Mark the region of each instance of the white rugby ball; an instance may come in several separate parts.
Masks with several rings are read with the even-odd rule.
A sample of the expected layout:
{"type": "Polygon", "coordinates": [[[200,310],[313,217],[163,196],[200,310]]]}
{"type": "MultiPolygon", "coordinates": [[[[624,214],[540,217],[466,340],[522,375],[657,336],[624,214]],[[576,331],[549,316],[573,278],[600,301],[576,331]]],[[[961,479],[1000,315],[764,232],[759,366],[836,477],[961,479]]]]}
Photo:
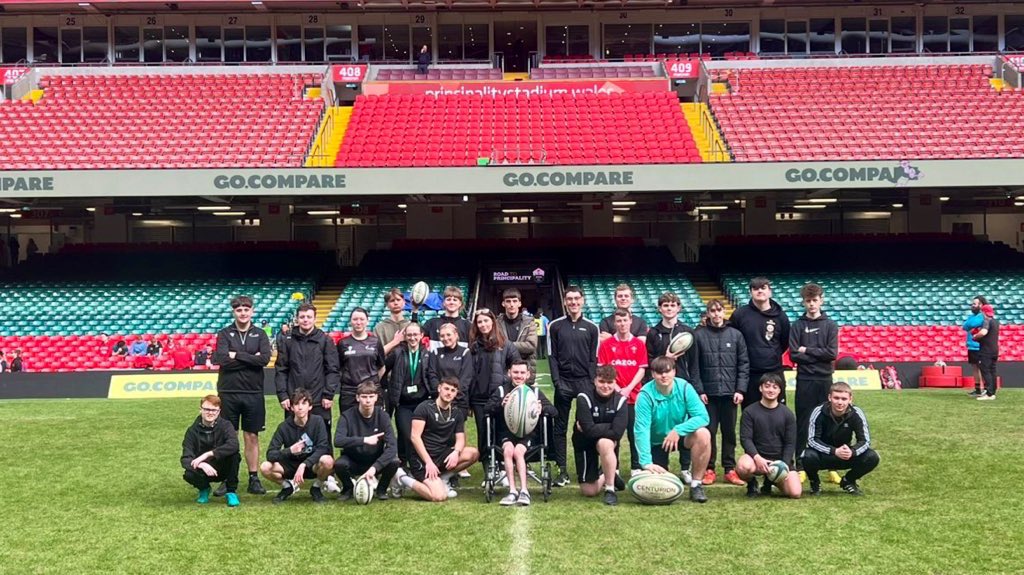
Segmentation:
{"type": "Polygon", "coordinates": [[[673,337],[670,342],[668,348],[668,352],[675,354],[679,354],[687,351],[693,345],[694,339],[693,334],[689,332],[683,332],[673,337]]]}
{"type": "Polygon", "coordinates": [[[354,482],[353,493],[353,498],[355,502],[361,505],[368,505],[373,499],[378,482],[374,479],[370,479],[364,476],[362,476],[354,482]]]}
{"type": "Polygon", "coordinates": [[[766,475],[766,479],[773,484],[777,484],[785,479],[789,472],[789,467],[783,460],[776,460],[768,463],[768,472],[766,475]]]}
{"type": "Polygon", "coordinates": [[[505,422],[510,432],[517,437],[526,437],[533,432],[539,420],[540,412],[536,405],[538,394],[526,384],[515,387],[508,395],[510,398],[503,408],[505,422]]]}
{"type": "Polygon", "coordinates": [[[669,473],[644,473],[632,476],[626,486],[630,494],[643,504],[656,505],[668,505],[683,495],[684,491],[684,486],[682,482],[676,475],[669,473]]]}
{"type": "Polygon", "coordinates": [[[411,295],[412,303],[416,305],[421,305],[424,303],[430,292],[430,287],[425,281],[419,281],[412,286],[411,291],[411,295]]]}

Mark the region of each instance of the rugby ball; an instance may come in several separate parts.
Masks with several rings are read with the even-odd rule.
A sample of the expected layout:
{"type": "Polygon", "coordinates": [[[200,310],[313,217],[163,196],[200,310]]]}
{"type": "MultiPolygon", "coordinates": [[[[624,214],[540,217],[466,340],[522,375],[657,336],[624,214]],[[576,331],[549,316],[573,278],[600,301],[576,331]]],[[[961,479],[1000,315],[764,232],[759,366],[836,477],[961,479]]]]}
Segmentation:
{"type": "Polygon", "coordinates": [[[693,334],[689,332],[683,332],[678,334],[671,339],[667,351],[673,354],[678,354],[686,352],[693,345],[694,339],[693,334]]]}
{"type": "Polygon", "coordinates": [[[669,473],[643,473],[632,476],[626,486],[627,491],[641,503],[652,505],[667,505],[684,495],[684,486],[682,482],[676,475],[669,473]]]}
{"type": "Polygon", "coordinates": [[[374,479],[370,479],[364,476],[355,481],[353,489],[353,498],[355,502],[361,505],[368,505],[373,499],[378,482],[374,479]]]}
{"type": "Polygon", "coordinates": [[[539,420],[540,414],[537,403],[538,395],[532,388],[525,384],[516,387],[507,394],[510,398],[503,408],[505,421],[510,433],[520,438],[527,437],[535,428],[539,420]]]}
{"type": "Polygon", "coordinates": [[[425,281],[419,281],[412,286],[411,291],[411,295],[412,303],[418,306],[423,304],[427,298],[430,292],[430,287],[425,281]]]}
{"type": "Polygon", "coordinates": [[[768,463],[768,472],[766,475],[767,480],[773,484],[777,484],[785,479],[789,472],[788,464],[780,460],[776,460],[768,463]]]}

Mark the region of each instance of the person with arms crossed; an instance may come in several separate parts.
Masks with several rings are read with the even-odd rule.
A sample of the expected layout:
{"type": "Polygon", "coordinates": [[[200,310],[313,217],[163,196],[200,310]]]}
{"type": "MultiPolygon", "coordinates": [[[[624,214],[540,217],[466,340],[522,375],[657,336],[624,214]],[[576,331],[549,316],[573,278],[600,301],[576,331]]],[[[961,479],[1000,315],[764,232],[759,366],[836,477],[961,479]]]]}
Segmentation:
{"type": "Polygon", "coordinates": [[[693,386],[683,379],[676,377],[675,362],[667,357],[658,357],[650,365],[655,378],[643,386],[637,400],[636,407],[635,435],[642,469],[655,473],[668,473],[669,454],[684,446],[692,452],[692,463],[689,482],[691,502],[706,503],[707,498],[701,481],[710,458],[711,436],[707,428],[709,421],[707,410],[693,386]]]}
{"type": "Polygon", "coordinates": [[[726,481],[735,485],[747,484],[737,475],[735,458],[736,442],[737,410],[747,392],[749,364],[746,346],[743,336],[739,331],[725,324],[725,310],[721,301],[713,299],[706,303],[707,325],[696,330],[695,347],[699,349],[700,358],[701,386],[696,388],[701,400],[705,403],[709,416],[709,431],[711,435],[711,453],[708,467],[702,480],[704,485],[712,485],[717,478],[715,473],[716,437],[720,426],[722,439],[721,458],[726,481]]]}
{"type": "Polygon", "coordinates": [[[311,413],[313,400],[306,390],[299,388],[290,397],[291,417],[284,420],[278,427],[267,450],[267,460],[260,465],[261,473],[269,480],[281,485],[282,489],[273,500],[274,504],[282,503],[298,490],[306,479],[315,479],[309,495],[316,504],[325,502],[321,486],[333,472],[334,466],[330,441],[325,423],[321,417],[311,413]]]}
{"type": "Polygon", "coordinates": [[[560,469],[555,486],[569,485],[567,462],[567,434],[571,410],[578,394],[591,386],[596,373],[599,338],[598,326],[582,316],[586,298],[581,287],[570,284],[564,291],[563,305],[567,314],[549,323],[548,353],[550,373],[555,391],[555,406],[558,411],[553,427],[555,460],[560,469]]]}
{"type": "Polygon", "coordinates": [[[332,339],[315,325],[317,309],[311,304],[305,303],[299,305],[297,312],[297,328],[284,337],[279,348],[275,366],[275,384],[277,396],[287,418],[292,416],[290,397],[297,389],[305,389],[313,399],[312,414],[320,416],[324,421],[329,438],[331,433],[333,400],[340,388],[339,356],[332,339]]]}
{"type": "MultiPolygon", "coordinates": [[[[355,307],[350,314],[350,334],[340,339],[337,346],[340,379],[339,412],[343,413],[356,406],[356,390],[364,381],[379,385],[385,366],[385,352],[377,335],[371,334],[367,331],[368,319],[368,312],[360,307],[355,307]]],[[[406,322],[402,330],[394,331],[395,337],[404,338],[404,329],[406,322]]],[[[386,407],[383,398],[378,398],[382,407],[386,407]]]]}
{"type": "Polygon", "coordinates": [[[649,329],[643,318],[633,312],[632,307],[635,297],[635,292],[629,284],[623,283],[616,287],[614,295],[616,310],[610,315],[602,319],[599,325],[599,335],[601,343],[610,338],[616,333],[615,322],[615,312],[625,311],[630,314],[631,322],[629,332],[635,337],[646,343],[647,336],[649,329]]]}
{"type": "Polygon", "coordinates": [[[397,288],[393,288],[384,294],[384,300],[390,316],[381,320],[373,327],[373,334],[383,347],[382,355],[387,355],[395,347],[404,341],[404,335],[398,335],[411,321],[404,316],[404,310],[406,303],[403,292],[397,288]]]}
{"type": "Polygon", "coordinates": [[[616,480],[618,473],[618,446],[628,424],[629,416],[626,397],[622,395],[616,382],[619,376],[617,370],[609,365],[602,365],[597,368],[593,387],[578,394],[576,402],[576,422],[572,439],[577,476],[582,496],[593,497],[604,492],[604,504],[613,506],[618,504],[616,480]]]}
{"type": "Polygon", "coordinates": [[[385,377],[389,396],[387,402],[393,411],[398,436],[398,457],[403,465],[407,465],[412,454],[410,436],[413,413],[419,404],[437,395],[431,387],[427,372],[428,352],[421,347],[423,333],[419,324],[414,322],[407,325],[404,331],[406,342],[398,346],[387,356],[385,377]]]}
{"type": "Polygon", "coordinates": [[[527,362],[532,377],[536,377],[536,358],[538,346],[538,341],[535,322],[522,309],[521,294],[517,288],[505,289],[502,295],[502,305],[505,312],[496,317],[496,322],[505,339],[513,343],[521,359],[527,362]]]}
{"type": "MultiPolygon", "coordinates": [[[[729,320],[729,325],[742,333],[746,346],[750,365],[748,383],[742,405],[744,409],[759,401],[759,383],[763,375],[770,373],[782,375],[783,371],[782,358],[787,349],[790,335],[790,322],[781,305],[772,298],[772,286],[767,278],[758,276],[749,281],[750,300],[748,304],[735,310],[729,320]]],[[[782,387],[778,402],[785,404],[787,400],[786,395],[785,378],[782,377],[782,387]]]]}
{"type": "Polygon", "coordinates": [[[334,465],[334,471],[341,483],[340,501],[351,499],[353,492],[353,477],[364,477],[377,480],[376,499],[381,500],[388,499],[387,489],[399,466],[395,437],[388,414],[378,405],[378,388],[372,381],[359,384],[356,395],[358,405],[342,413],[339,420],[333,444],[342,450],[334,465]]]}
{"type": "Polygon", "coordinates": [[[968,394],[972,397],[978,397],[984,393],[985,388],[978,355],[980,344],[973,336],[982,328],[985,318],[981,308],[988,304],[987,299],[979,295],[974,298],[971,303],[971,314],[963,324],[963,328],[966,333],[966,344],[968,363],[971,367],[972,375],[974,379],[974,390],[968,394]]]}
{"type": "Polygon", "coordinates": [[[999,322],[995,317],[993,306],[987,304],[982,306],[984,321],[978,332],[972,337],[980,343],[978,354],[980,369],[986,386],[985,392],[977,397],[978,400],[986,401],[995,400],[998,383],[996,368],[999,351],[999,322]]]}
{"type": "Polygon", "coordinates": [[[618,309],[613,313],[615,334],[601,342],[598,349],[598,366],[611,366],[616,371],[616,392],[626,399],[627,425],[629,444],[631,476],[641,472],[634,434],[632,427],[635,421],[635,403],[640,391],[648,364],[648,354],[645,342],[631,333],[632,321],[631,313],[624,309],[618,309]]]}
{"type": "MultiPolygon", "coordinates": [[[[779,459],[791,467],[796,450],[796,418],[790,409],[779,401],[782,388],[782,376],[770,372],[761,376],[759,387],[761,400],[741,411],[741,444],[744,452],[736,467],[739,477],[747,482],[747,497],[759,496],[756,475],[765,476],[768,472],[768,464],[779,459]]],[[[788,473],[780,488],[786,496],[795,499],[801,497],[802,487],[798,473],[788,473]]],[[[770,495],[772,485],[766,478],[760,492],[764,495],[770,495]]]]}
{"type": "Polygon", "coordinates": [[[452,405],[460,384],[456,378],[443,378],[440,383],[436,400],[422,402],[413,415],[411,441],[415,450],[408,474],[403,468],[399,468],[392,482],[392,487],[410,489],[427,501],[442,502],[458,494],[448,486],[450,479],[460,471],[473,465],[480,458],[476,448],[466,446],[465,429],[465,414],[452,405]]]}
{"type": "Polygon", "coordinates": [[[230,422],[220,417],[222,400],[216,395],[207,395],[201,399],[201,413],[186,431],[182,444],[181,464],[184,469],[184,480],[199,490],[196,502],[202,504],[209,503],[211,482],[221,481],[225,486],[225,500],[229,507],[239,506],[239,500],[236,492],[238,483],[238,471],[240,463],[239,445],[236,431],[230,422]]]}
{"type": "Polygon", "coordinates": [[[433,350],[442,345],[440,338],[440,326],[447,324],[454,324],[458,331],[460,342],[468,342],[470,337],[471,323],[460,315],[464,305],[464,299],[462,290],[456,286],[447,286],[443,293],[443,303],[444,315],[434,317],[427,320],[423,325],[423,331],[430,339],[429,349],[433,350]]]}
{"type": "MultiPolygon", "coordinates": [[[[804,315],[793,324],[789,342],[790,357],[797,366],[796,414],[798,424],[797,449],[801,450],[807,447],[808,427],[812,411],[828,398],[834,370],[833,364],[838,354],[838,327],[835,322],[828,318],[822,309],[824,301],[823,290],[817,283],[807,283],[801,290],[801,298],[806,311],[804,315]]],[[[802,461],[797,461],[798,470],[803,470],[802,461]]]]}
{"type": "MultiPolygon", "coordinates": [[[[265,429],[266,407],[264,396],[264,370],[271,358],[271,344],[265,333],[252,324],[253,302],[249,296],[239,296],[232,299],[230,304],[234,318],[233,323],[218,332],[212,362],[218,365],[217,390],[222,402],[222,416],[229,421],[236,430],[241,429],[243,433],[245,459],[249,474],[248,493],[260,495],[267,493],[258,478],[259,452],[259,433],[265,429]]],[[[213,495],[222,496],[226,487],[223,483],[213,495]]]]}
{"type": "Polygon", "coordinates": [[[840,489],[852,495],[859,496],[864,495],[856,482],[875,469],[880,461],[878,454],[871,448],[869,427],[864,412],[853,404],[853,395],[850,386],[844,382],[837,382],[831,385],[827,400],[811,412],[808,434],[808,445],[801,455],[802,464],[809,480],[810,495],[819,495],[820,489],[819,469],[850,469],[840,483],[840,489]]]}

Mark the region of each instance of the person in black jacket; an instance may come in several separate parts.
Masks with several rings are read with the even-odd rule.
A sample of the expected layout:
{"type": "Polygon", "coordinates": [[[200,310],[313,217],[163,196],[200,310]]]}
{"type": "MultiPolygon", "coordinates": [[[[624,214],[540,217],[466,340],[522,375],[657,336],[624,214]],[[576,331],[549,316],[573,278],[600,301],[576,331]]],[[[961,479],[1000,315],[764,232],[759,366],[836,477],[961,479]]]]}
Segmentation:
{"type": "Polygon", "coordinates": [[[353,476],[359,476],[377,480],[376,499],[381,500],[388,499],[387,489],[399,466],[396,443],[390,420],[385,410],[376,405],[378,400],[378,386],[371,382],[363,382],[358,388],[356,394],[358,405],[341,414],[334,441],[335,446],[342,450],[334,465],[334,471],[340,480],[342,490],[338,500],[344,501],[352,498],[353,476]]]}
{"type": "Polygon", "coordinates": [[[298,307],[297,314],[298,327],[284,337],[279,347],[275,368],[275,384],[277,396],[287,418],[292,416],[290,395],[300,388],[307,390],[313,399],[312,413],[323,418],[329,437],[331,432],[333,399],[339,390],[340,381],[337,351],[331,337],[315,326],[317,309],[312,305],[305,302],[298,307]]]}
{"type": "Polygon", "coordinates": [[[282,489],[273,500],[275,504],[284,502],[299,488],[306,479],[315,479],[309,494],[315,503],[325,502],[322,490],[323,482],[333,473],[334,463],[330,441],[323,419],[311,413],[312,401],[310,394],[305,389],[298,389],[290,396],[292,417],[284,420],[278,427],[267,450],[267,460],[261,464],[260,471],[267,479],[281,485],[282,489]]]}
{"type": "Polygon", "coordinates": [[[708,467],[702,480],[705,485],[712,485],[717,478],[715,471],[716,442],[715,437],[721,426],[722,442],[721,457],[726,481],[735,485],[746,485],[735,471],[737,408],[742,402],[748,386],[749,364],[745,340],[739,331],[725,324],[725,310],[721,301],[713,299],[706,303],[708,321],[706,326],[695,331],[695,343],[700,355],[700,387],[694,386],[706,406],[710,421],[708,428],[711,435],[711,454],[708,467]]]}
{"type": "Polygon", "coordinates": [[[429,66],[431,62],[431,56],[426,45],[423,45],[417,57],[417,72],[420,74],[427,74],[429,66]]]}
{"type": "Polygon", "coordinates": [[[576,422],[572,438],[577,476],[581,494],[587,497],[592,497],[604,492],[604,504],[615,506],[619,500],[615,491],[615,479],[618,473],[618,445],[626,429],[628,422],[627,398],[618,393],[617,372],[612,365],[598,366],[592,388],[579,392],[576,401],[576,422]]]}
{"type": "MultiPolygon", "coordinates": [[[[471,324],[467,319],[460,316],[464,306],[464,296],[462,290],[456,286],[447,286],[443,292],[443,304],[444,314],[428,319],[422,326],[422,330],[430,340],[429,350],[433,350],[442,345],[440,339],[440,329],[443,325],[452,324],[457,328],[460,341],[468,342],[470,338],[471,324]]],[[[413,312],[413,322],[417,322],[418,312],[413,312]]]]}
{"type": "Polygon", "coordinates": [[[506,340],[496,324],[496,316],[488,309],[479,309],[474,314],[474,320],[470,338],[470,348],[473,365],[473,375],[468,396],[468,402],[474,416],[477,432],[478,450],[481,455],[481,461],[486,468],[489,458],[486,448],[486,406],[495,390],[507,382],[508,373],[513,361],[520,358],[513,343],[506,340]]]}
{"type": "Polygon", "coordinates": [[[555,460],[560,469],[555,486],[568,486],[569,476],[567,470],[567,434],[571,409],[578,394],[591,386],[596,374],[599,339],[599,329],[597,325],[582,316],[586,298],[581,287],[572,284],[565,289],[563,303],[566,314],[549,323],[548,353],[549,368],[555,392],[555,404],[558,414],[553,426],[555,460]]]}
{"type": "MultiPolygon", "coordinates": [[[[798,425],[797,450],[802,450],[807,446],[808,434],[808,426],[812,411],[828,399],[834,369],[833,364],[838,354],[838,327],[821,309],[824,301],[822,288],[818,284],[808,283],[801,290],[801,296],[806,313],[793,324],[789,341],[790,357],[797,366],[796,414],[798,425]]],[[[798,461],[798,469],[803,470],[802,463],[798,461]]]]}
{"type": "Polygon", "coordinates": [[[862,410],[852,404],[853,399],[852,390],[846,382],[837,382],[831,385],[827,401],[813,409],[810,417],[807,448],[803,450],[801,460],[809,481],[810,495],[818,495],[820,491],[820,480],[817,473],[821,469],[850,469],[840,483],[840,488],[851,495],[862,496],[862,492],[857,484],[858,480],[876,468],[880,461],[878,454],[871,447],[870,433],[866,417],[862,410]]]}
{"type": "Polygon", "coordinates": [[[772,299],[772,285],[766,277],[755,277],[749,281],[750,300],[748,304],[735,310],[729,320],[729,325],[743,333],[750,363],[749,381],[743,403],[743,408],[758,402],[760,398],[759,383],[764,374],[773,373],[780,375],[783,382],[779,402],[785,404],[787,400],[782,358],[788,346],[790,334],[790,321],[779,303],[772,299]]]}
{"type": "Polygon", "coordinates": [[[196,502],[202,504],[208,503],[210,495],[210,482],[222,481],[226,487],[225,499],[229,507],[239,506],[239,500],[236,493],[238,482],[238,470],[240,462],[239,445],[235,428],[226,420],[220,417],[222,401],[217,395],[208,395],[201,399],[201,413],[186,431],[182,444],[181,464],[184,470],[184,480],[199,490],[196,502]]]}
{"type": "Polygon", "coordinates": [[[386,373],[385,378],[389,395],[388,404],[394,412],[398,441],[398,457],[406,466],[412,454],[410,435],[413,412],[419,404],[436,396],[436,392],[431,386],[427,373],[428,353],[421,345],[423,333],[418,323],[410,323],[404,330],[405,342],[393,349],[386,359],[386,373]]]}
{"type": "MultiPolygon", "coordinates": [[[[259,452],[259,433],[265,429],[266,407],[264,396],[264,370],[271,358],[271,344],[264,331],[253,325],[252,318],[254,310],[252,298],[239,295],[231,300],[234,322],[217,333],[213,362],[219,366],[217,384],[218,394],[222,401],[222,414],[235,428],[243,431],[245,458],[249,473],[248,493],[263,495],[267,492],[258,478],[259,452]]],[[[223,485],[213,495],[223,495],[223,485]]]]}
{"type": "MultiPolygon", "coordinates": [[[[350,334],[339,341],[337,346],[340,379],[339,412],[343,413],[356,406],[356,388],[365,381],[379,384],[383,375],[386,351],[384,346],[375,334],[368,332],[368,312],[360,307],[355,307],[350,314],[350,334]]],[[[381,407],[385,407],[385,393],[378,398],[381,407]]],[[[396,335],[402,332],[398,329],[396,335]]]]}
{"type": "Polygon", "coordinates": [[[473,360],[468,347],[459,344],[459,338],[458,331],[455,325],[450,323],[441,326],[439,330],[439,336],[442,345],[431,351],[428,364],[428,376],[431,389],[436,390],[442,378],[449,377],[455,377],[460,383],[460,389],[455,401],[456,407],[468,413],[469,406],[468,395],[473,379],[473,360]]]}
{"type": "MultiPolygon", "coordinates": [[[[780,403],[783,377],[775,373],[767,373],[762,376],[759,385],[761,398],[758,403],[747,407],[742,411],[740,439],[744,453],[737,464],[736,470],[740,478],[748,482],[747,497],[758,497],[757,475],[767,475],[769,463],[780,460],[792,467],[796,448],[796,417],[788,407],[780,403]]],[[[789,473],[779,486],[785,495],[795,499],[801,496],[802,488],[798,473],[789,473]]],[[[772,484],[765,478],[760,494],[770,495],[772,484]]]]}

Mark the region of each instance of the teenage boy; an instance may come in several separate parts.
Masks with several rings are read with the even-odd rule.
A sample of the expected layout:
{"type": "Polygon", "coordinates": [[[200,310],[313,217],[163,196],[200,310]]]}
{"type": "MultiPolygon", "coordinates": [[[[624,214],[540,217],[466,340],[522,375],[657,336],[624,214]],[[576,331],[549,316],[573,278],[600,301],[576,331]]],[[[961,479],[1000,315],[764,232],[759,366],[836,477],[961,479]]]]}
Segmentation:
{"type": "Polygon", "coordinates": [[[298,490],[306,479],[315,479],[309,495],[316,504],[325,502],[321,486],[333,472],[334,465],[330,441],[323,418],[312,413],[312,399],[305,389],[297,389],[290,398],[292,417],[284,420],[278,427],[267,450],[267,460],[261,464],[260,471],[267,479],[282,486],[282,490],[273,499],[274,504],[282,503],[298,490]]]}
{"type": "Polygon", "coordinates": [[[406,303],[403,292],[395,287],[384,294],[384,300],[390,316],[381,320],[373,327],[373,332],[383,349],[383,354],[387,355],[395,347],[404,341],[404,337],[399,335],[410,322],[404,315],[404,310],[406,303]]]}
{"type": "Polygon", "coordinates": [[[571,409],[578,394],[589,387],[595,376],[599,333],[598,326],[582,316],[585,298],[582,288],[571,284],[565,289],[563,304],[567,314],[549,323],[549,347],[548,352],[550,373],[555,391],[555,407],[559,411],[554,423],[554,456],[560,471],[555,481],[556,486],[568,486],[569,480],[566,461],[567,433],[571,409]]]}
{"type": "Polygon", "coordinates": [[[430,351],[442,345],[440,337],[440,327],[445,324],[453,324],[457,328],[460,342],[469,342],[469,338],[471,325],[470,321],[460,315],[464,305],[464,298],[462,290],[456,286],[447,286],[443,293],[443,306],[444,314],[428,319],[423,325],[423,333],[430,338],[430,351]]]}
{"type": "Polygon", "coordinates": [[[359,385],[356,391],[357,406],[349,409],[340,416],[334,442],[341,452],[334,465],[334,471],[342,483],[339,501],[345,501],[353,497],[353,477],[365,477],[378,480],[376,495],[378,500],[388,499],[387,488],[399,466],[396,443],[390,420],[385,410],[377,405],[378,391],[376,384],[368,381],[359,385]]]}
{"type": "Polygon", "coordinates": [[[297,389],[306,389],[313,399],[312,413],[321,417],[325,422],[328,438],[331,434],[333,401],[340,388],[339,356],[333,340],[315,325],[317,309],[309,303],[302,303],[297,310],[297,328],[284,337],[278,349],[278,355],[275,364],[275,384],[277,396],[287,418],[292,416],[290,397],[297,389]]]}
{"type": "Polygon", "coordinates": [[[626,399],[628,419],[627,425],[629,444],[631,476],[637,474],[640,470],[639,462],[632,426],[635,420],[635,404],[648,364],[648,354],[644,340],[632,334],[632,318],[630,312],[624,309],[618,309],[613,313],[615,334],[601,342],[598,351],[598,366],[612,366],[617,374],[616,383],[616,391],[626,399]]]}
{"type": "Polygon", "coordinates": [[[706,304],[707,324],[696,331],[695,346],[699,349],[700,358],[701,386],[697,390],[709,413],[711,441],[711,454],[708,468],[702,481],[706,485],[712,485],[717,479],[715,472],[716,436],[721,428],[721,460],[725,474],[724,480],[735,485],[746,485],[735,470],[737,410],[747,392],[749,364],[745,340],[739,331],[726,325],[724,305],[718,299],[712,299],[706,304]]]}
{"type": "MultiPolygon", "coordinates": [[[[218,365],[217,390],[222,402],[222,416],[243,433],[245,459],[249,474],[248,493],[261,495],[267,493],[257,476],[260,458],[259,433],[265,429],[266,411],[264,396],[264,370],[271,358],[271,344],[265,333],[251,322],[254,311],[252,298],[246,296],[237,296],[230,301],[234,322],[218,332],[212,362],[218,365]]],[[[223,484],[213,495],[220,496],[224,494],[225,487],[223,484]]]]}
{"type": "MultiPolygon", "coordinates": [[[[528,385],[532,375],[527,362],[521,359],[512,360],[508,373],[512,385],[502,385],[497,388],[485,407],[485,411],[491,415],[495,425],[495,444],[500,445],[503,453],[505,473],[509,484],[509,493],[499,502],[503,506],[530,506],[531,498],[528,490],[527,479],[526,453],[532,446],[543,442],[543,426],[538,424],[532,432],[524,437],[518,437],[509,430],[502,414],[504,408],[512,398],[511,392],[519,386],[528,385]],[[517,476],[521,489],[516,489],[517,476]]],[[[553,417],[557,415],[557,411],[540,389],[533,388],[539,399],[529,409],[545,417],[553,417]]]]}
{"type": "MultiPolygon", "coordinates": [[[[629,313],[631,318],[629,333],[645,342],[649,328],[642,317],[633,313],[632,307],[635,297],[635,292],[629,284],[623,283],[616,287],[614,295],[616,311],[624,311],[629,313]]],[[[600,338],[602,342],[610,338],[616,333],[615,324],[615,313],[602,319],[599,325],[600,338]]]]}
{"type": "MultiPolygon", "coordinates": [[[[747,482],[747,497],[758,497],[757,476],[766,476],[770,462],[781,460],[791,467],[796,449],[796,417],[788,407],[779,402],[784,378],[776,373],[765,373],[759,383],[760,400],[742,411],[740,427],[741,446],[744,452],[737,464],[736,470],[740,478],[747,482]]],[[[800,497],[802,488],[798,473],[789,473],[779,486],[785,495],[795,499],[800,497]]],[[[760,494],[770,495],[772,484],[765,478],[760,494]]]]}
{"type": "MultiPolygon", "coordinates": [[[[618,446],[629,422],[631,409],[627,408],[627,399],[619,391],[617,370],[609,365],[602,365],[597,368],[593,387],[578,394],[576,402],[576,422],[572,439],[578,480],[581,494],[587,497],[593,497],[603,492],[605,505],[617,506],[618,498],[615,489],[615,481],[618,471],[618,446]]],[[[639,462],[635,468],[639,470],[639,462]]]]}
{"type": "MultiPolygon", "coordinates": [[[[772,287],[768,278],[758,276],[749,281],[750,300],[748,304],[735,310],[729,320],[729,325],[742,333],[746,344],[750,366],[747,390],[742,403],[744,409],[759,401],[759,383],[764,374],[773,373],[782,376],[783,369],[782,358],[788,346],[791,326],[788,317],[780,304],[772,298],[772,287]]],[[[786,393],[784,376],[779,402],[786,404],[786,393]]]]}
{"type": "Polygon", "coordinates": [[[878,454],[870,447],[870,434],[866,416],[860,408],[853,405],[853,397],[851,387],[846,382],[836,382],[831,387],[826,402],[814,408],[810,418],[808,445],[801,457],[810,484],[810,495],[817,495],[821,492],[818,472],[821,468],[850,470],[840,482],[840,489],[852,495],[862,497],[863,493],[857,484],[858,480],[876,468],[880,461],[878,454]]]}
{"type": "Polygon", "coordinates": [[[505,289],[502,295],[502,305],[504,312],[497,317],[496,324],[503,334],[506,340],[512,342],[520,357],[527,362],[532,378],[536,373],[536,364],[538,344],[538,339],[535,322],[523,310],[520,290],[513,288],[505,289]]]}
{"type": "Polygon", "coordinates": [[[460,471],[468,468],[478,461],[479,453],[477,448],[466,446],[465,428],[465,413],[452,404],[459,390],[459,383],[456,378],[446,377],[440,381],[437,400],[422,402],[413,414],[411,439],[415,452],[411,459],[409,472],[399,468],[392,482],[393,491],[398,486],[412,490],[425,500],[435,502],[442,502],[458,494],[449,487],[449,480],[460,471]]]}
{"type": "Polygon", "coordinates": [[[220,417],[222,401],[217,395],[208,395],[201,399],[201,411],[193,423],[186,431],[182,444],[181,464],[184,469],[184,480],[198,489],[197,503],[204,504],[209,502],[211,482],[222,481],[226,488],[225,499],[229,507],[239,506],[239,499],[236,492],[238,483],[238,470],[240,462],[239,445],[235,428],[226,420],[220,417]]]}
{"type": "Polygon", "coordinates": [[[655,378],[642,388],[636,404],[635,434],[641,467],[645,470],[656,473],[668,473],[669,454],[685,446],[692,454],[689,485],[691,500],[698,503],[708,502],[701,480],[709,462],[711,437],[707,427],[709,420],[707,412],[695,389],[686,380],[676,377],[675,361],[667,357],[658,357],[650,365],[655,378]]]}
{"type": "MultiPolygon", "coordinates": [[[[789,341],[790,357],[797,366],[796,414],[798,425],[797,450],[802,450],[807,446],[808,434],[808,427],[813,409],[827,400],[834,370],[833,363],[838,355],[838,327],[823,311],[824,296],[822,287],[815,283],[807,283],[801,290],[800,294],[806,313],[793,324],[789,341]]],[[[802,463],[798,461],[797,469],[802,470],[802,463]]]]}

